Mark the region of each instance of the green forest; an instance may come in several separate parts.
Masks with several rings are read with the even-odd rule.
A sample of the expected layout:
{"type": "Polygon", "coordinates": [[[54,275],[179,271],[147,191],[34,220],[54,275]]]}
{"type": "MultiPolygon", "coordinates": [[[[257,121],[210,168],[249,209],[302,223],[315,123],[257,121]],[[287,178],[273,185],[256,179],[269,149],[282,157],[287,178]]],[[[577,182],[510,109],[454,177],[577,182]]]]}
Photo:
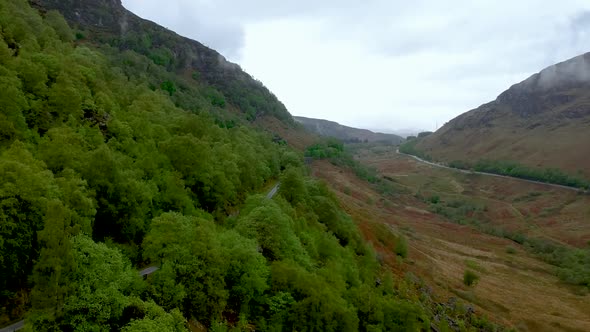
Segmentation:
{"type": "Polygon", "coordinates": [[[323,184],[307,176],[302,155],[248,124],[253,111],[233,112],[229,106],[253,100],[244,89],[242,102],[201,81],[199,75],[179,76],[169,69],[165,57],[149,56],[137,52],[85,41],[85,32],[72,30],[59,12],[40,13],[23,0],[0,1],[0,244],[0,302],[2,325],[24,317],[27,331],[184,331],[196,321],[213,331],[237,330],[286,331],[380,331],[429,329],[430,313],[411,292],[400,291],[400,281],[380,265],[371,246],[365,243],[352,219],[341,211],[336,197],[323,184]],[[271,200],[264,196],[264,188],[280,182],[279,194],[271,200]],[[145,280],[136,271],[146,265],[160,268],[145,280]]]}

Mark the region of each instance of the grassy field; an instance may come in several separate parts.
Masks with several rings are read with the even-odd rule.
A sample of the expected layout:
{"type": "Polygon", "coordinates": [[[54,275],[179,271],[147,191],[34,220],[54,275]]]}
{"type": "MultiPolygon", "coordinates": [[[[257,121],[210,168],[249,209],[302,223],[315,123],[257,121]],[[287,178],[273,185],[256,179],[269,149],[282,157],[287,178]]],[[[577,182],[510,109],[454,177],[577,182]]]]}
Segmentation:
{"type": "Polygon", "coordinates": [[[423,280],[438,302],[446,302],[453,297],[472,304],[477,312],[483,313],[495,321],[525,331],[590,331],[590,298],[587,287],[566,284],[556,275],[556,266],[549,264],[528,247],[501,235],[507,233],[533,239],[542,239],[569,248],[588,248],[590,239],[590,197],[563,190],[512,180],[465,174],[449,170],[433,168],[406,157],[396,155],[394,148],[377,147],[369,149],[357,149],[357,158],[366,165],[376,168],[392,189],[385,194],[365,181],[359,179],[351,172],[337,167],[326,161],[317,161],[311,166],[315,176],[325,179],[338,193],[345,209],[355,218],[366,237],[371,241],[384,260],[389,261],[399,273],[408,270],[423,280]],[[402,264],[395,254],[392,240],[402,234],[409,240],[409,257],[402,264]],[[473,272],[480,278],[475,285],[467,286],[462,282],[466,270],[473,272]],[[502,230],[498,235],[490,231],[502,230]]]}

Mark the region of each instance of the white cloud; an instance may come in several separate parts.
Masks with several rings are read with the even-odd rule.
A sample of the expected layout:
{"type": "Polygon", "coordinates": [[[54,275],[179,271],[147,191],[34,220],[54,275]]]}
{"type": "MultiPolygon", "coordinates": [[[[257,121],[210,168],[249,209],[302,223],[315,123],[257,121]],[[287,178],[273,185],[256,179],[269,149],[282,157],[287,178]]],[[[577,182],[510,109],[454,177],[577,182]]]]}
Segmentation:
{"type": "Polygon", "coordinates": [[[360,2],[349,0],[304,1],[168,0],[165,5],[155,0],[124,0],[124,5],[136,13],[216,49],[260,80],[282,100],[293,114],[329,119],[353,126],[386,129],[417,127],[431,129],[466,111],[491,100],[508,87],[549,65],[588,51],[590,43],[590,2],[577,0],[551,1],[446,1],[422,0],[409,2],[380,0],[360,2]]]}

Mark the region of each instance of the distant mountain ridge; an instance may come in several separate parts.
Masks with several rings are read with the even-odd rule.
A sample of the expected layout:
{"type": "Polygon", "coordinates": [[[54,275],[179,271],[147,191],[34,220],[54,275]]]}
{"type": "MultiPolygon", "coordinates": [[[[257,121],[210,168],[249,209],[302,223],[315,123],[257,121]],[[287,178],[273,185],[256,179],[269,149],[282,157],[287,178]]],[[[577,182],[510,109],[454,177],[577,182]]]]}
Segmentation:
{"type": "Polygon", "coordinates": [[[362,129],[345,126],[333,121],[296,116],[294,116],[295,121],[301,123],[306,129],[315,133],[321,136],[334,137],[346,142],[386,142],[394,144],[399,144],[404,141],[404,138],[394,134],[376,133],[366,129],[362,129]]]}
{"type": "Polygon", "coordinates": [[[549,67],[510,88],[501,94],[493,101],[461,115],[450,121],[435,133],[417,143],[416,148],[436,160],[448,162],[459,160],[469,162],[475,162],[482,159],[512,161],[518,162],[529,167],[542,168],[557,168],[572,174],[579,174],[590,179],[590,108],[590,52],[549,67]]]}

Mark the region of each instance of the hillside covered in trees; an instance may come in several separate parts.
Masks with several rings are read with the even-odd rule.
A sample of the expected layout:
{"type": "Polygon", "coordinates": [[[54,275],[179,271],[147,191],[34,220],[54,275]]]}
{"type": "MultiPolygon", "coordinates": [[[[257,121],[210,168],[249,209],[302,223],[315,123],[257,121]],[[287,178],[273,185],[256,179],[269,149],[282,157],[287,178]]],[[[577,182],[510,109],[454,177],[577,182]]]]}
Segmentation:
{"type": "MultiPolygon", "coordinates": [[[[33,331],[71,330],[186,331],[188,322],[198,322],[213,330],[235,329],[333,331],[415,329],[428,326],[429,318],[420,304],[396,290],[392,275],[382,271],[371,247],[364,243],[353,221],[341,211],[335,198],[323,185],[305,176],[302,157],[269,135],[253,130],[248,124],[250,113],[237,98],[215,82],[208,83],[193,75],[178,76],[167,61],[132,50],[90,41],[89,33],[71,29],[59,12],[33,10],[25,0],[8,0],[0,3],[0,108],[0,264],[0,303],[3,324],[26,316],[26,329],[33,331]],[[278,178],[282,185],[278,196],[271,200],[256,194],[278,178]],[[137,266],[158,265],[160,269],[144,281],[137,275],[137,266]]],[[[265,114],[289,119],[278,102],[266,101],[279,112],[265,114]]]]}

